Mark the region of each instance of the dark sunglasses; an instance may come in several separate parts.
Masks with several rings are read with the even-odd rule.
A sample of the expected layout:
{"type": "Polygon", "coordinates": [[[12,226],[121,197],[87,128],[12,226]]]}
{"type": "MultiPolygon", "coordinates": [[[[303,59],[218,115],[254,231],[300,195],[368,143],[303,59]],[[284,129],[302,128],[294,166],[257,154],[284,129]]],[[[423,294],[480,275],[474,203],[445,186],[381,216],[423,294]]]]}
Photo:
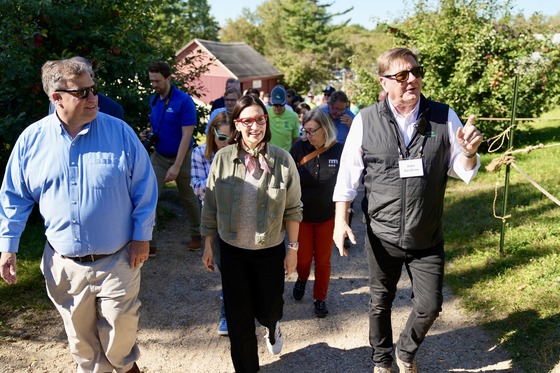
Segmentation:
{"type": "Polygon", "coordinates": [[[424,76],[424,68],[421,66],[416,66],[409,70],[407,70],[401,71],[395,74],[389,75],[383,75],[383,77],[388,78],[394,78],[398,83],[402,83],[407,81],[409,77],[409,73],[412,73],[413,76],[417,78],[423,78],[424,76]]]}
{"type": "Polygon", "coordinates": [[[229,140],[230,136],[225,135],[221,134],[218,133],[216,128],[214,128],[214,131],[216,136],[219,141],[224,141],[229,140]]]}
{"type": "Polygon", "coordinates": [[[54,91],[57,92],[61,92],[68,93],[73,96],[80,99],[87,99],[89,96],[90,92],[95,96],[97,96],[98,92],[97,87],[98,86],[94,85],[93,86],[81,89],[73,90],[67,90],[61,89],[54,91]]]}

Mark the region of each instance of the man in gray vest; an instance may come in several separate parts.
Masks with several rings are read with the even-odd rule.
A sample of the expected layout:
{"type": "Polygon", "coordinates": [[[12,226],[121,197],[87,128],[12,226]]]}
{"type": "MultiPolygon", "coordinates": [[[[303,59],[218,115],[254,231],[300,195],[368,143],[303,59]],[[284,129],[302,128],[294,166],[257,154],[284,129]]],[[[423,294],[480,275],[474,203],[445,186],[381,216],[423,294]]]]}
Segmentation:
{"type": "Polygon", "coordinates": [[[343,244],[346,236],[355,244],[355,237],[348,223],[348,211],[363,176],[365,192],[362,208],[366,222],[365,246],[368,259],[371,298],[369,310],[370,329],[369,336],[373,351],[374,373],[391,373],[393,358],[393,343],[391,323],[391,310],[403,264],[412,282],[413,308],[396,344],[394,355],[400,373],[414,373],[418,372],[415,356],[430,327],[438,316],[443,302],[444,247],[442,221],[445,188],[448,175],[469,182],[475,176],[480,165],[477,150],[483,138],[474,125],[474,116],[470,117],[464,127],[456,113],[446,105],[426,99],[421,93],[424,70],[418,63],[418,56],[407,48],[396,48],[384,52],[378,59],[379,82],[388,95],[384,100],[362,110],[354,120],[345,144],[333,198],[336,203],[334,241],[343,257],[348,254],[343,244]]]}

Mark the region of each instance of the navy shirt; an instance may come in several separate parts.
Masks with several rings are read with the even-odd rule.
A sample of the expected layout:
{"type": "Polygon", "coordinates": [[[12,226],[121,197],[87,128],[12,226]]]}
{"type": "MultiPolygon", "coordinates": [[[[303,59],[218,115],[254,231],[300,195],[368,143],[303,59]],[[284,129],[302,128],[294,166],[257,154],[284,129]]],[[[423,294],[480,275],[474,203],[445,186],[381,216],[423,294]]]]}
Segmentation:
{"type": "MultiPolygon", "coordinates": [[[[300,178],[303,207],[303,222],[322,222],[330,219],[334,217],[335,205],[332,198],[338,172],[340,159],[344,145],[338,142],[328,150],[310,160],[302,166],[298,166],[298,170],[300,178]]],[[[298,140],[293,145],[290,152],[296,164],[306,155],[317,149],[306,140],[298,140]]]]}

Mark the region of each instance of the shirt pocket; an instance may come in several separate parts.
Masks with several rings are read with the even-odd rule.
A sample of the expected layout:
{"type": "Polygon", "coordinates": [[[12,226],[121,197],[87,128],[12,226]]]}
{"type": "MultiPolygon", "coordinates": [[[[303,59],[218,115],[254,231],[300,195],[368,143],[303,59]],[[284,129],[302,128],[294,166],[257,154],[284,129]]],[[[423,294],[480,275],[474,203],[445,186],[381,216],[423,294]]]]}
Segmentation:
{"type": "Polygon", "coordinates": [[[227,227],[227,230],[232,230],[237,219],[241,195],[241,190],[238,186],[236,189],[236,184],[233,178],[228,178],[224,179],[216,179],[214,187],[214,196],[216,211],[216,218],[219,227],[227,227]]]}
{"type": "Polygon", "coordinates": [[[285,209],[287,194],[287,190],[285,186],[282,182],[278,187],[269,187],[267,190],[267,218],[268,224],[267,231],[271,232],[280,231],[282,227],[285,209]]]}
{"type": "Polygon", "coordinates": [[[97,153],[84,158],[84,162],[86,166],[84,174],[86,184],[93,189],[108,189],[116,187],[118,185],[119,175],[119,163],[112,153],[97,153]]]}

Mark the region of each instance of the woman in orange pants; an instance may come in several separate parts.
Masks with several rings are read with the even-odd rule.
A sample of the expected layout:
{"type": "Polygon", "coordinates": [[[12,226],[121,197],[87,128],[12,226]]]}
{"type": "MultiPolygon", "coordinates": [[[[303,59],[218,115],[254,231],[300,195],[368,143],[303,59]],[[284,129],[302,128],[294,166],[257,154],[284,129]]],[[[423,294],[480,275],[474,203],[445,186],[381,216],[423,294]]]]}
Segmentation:
{"type": "Polygon", "coordinates": [[[315,279],[313,293],[315,313],[317,317],[324,318],[329,313],[326,304],[327,295],[331,269],[330,261],[333,241],[334,219],[334,204],[332,197],[338,171],[343,145],[336,142],[336,130],[326,111],[321,108],[317,108],[306,113],[302,122],[305,140],[301,139],[294,143],[290,151],[297,165],[300,177],[303,207],[303,220],[300,224],[300,229],[298,237],[299,245],[297,269],[298,277],[293,290],[293,296],[295,300],[301,300],[304,295],[313,260],[315,261],[315,279]]]}

